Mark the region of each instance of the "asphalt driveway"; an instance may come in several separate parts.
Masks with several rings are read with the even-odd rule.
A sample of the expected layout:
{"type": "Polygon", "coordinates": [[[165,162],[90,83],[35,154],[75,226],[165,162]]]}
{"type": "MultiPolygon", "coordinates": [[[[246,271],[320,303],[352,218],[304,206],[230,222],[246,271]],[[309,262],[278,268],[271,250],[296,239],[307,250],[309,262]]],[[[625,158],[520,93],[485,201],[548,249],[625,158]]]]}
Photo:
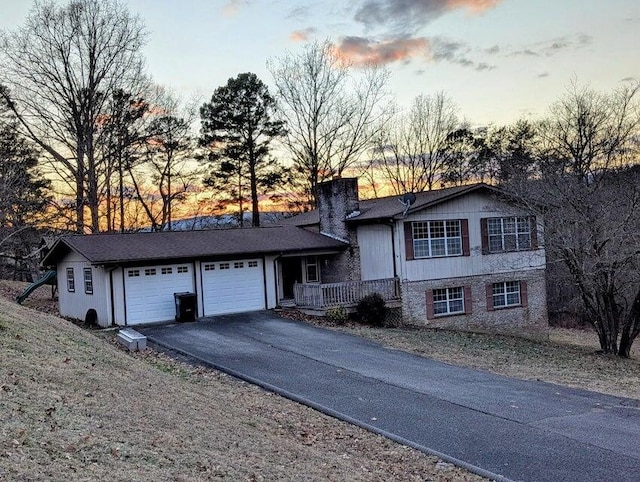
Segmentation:
{"type": "Polygon", "coordinates": [[[420,449],[467,465],[486,475],[526,481],[640,481],[640,401],[615,397],[539,382],[524,381],[449,365],[384,347],[365,339],[280,318],[269,311],[247,314],[224,316],[188,323],[140,328],[150,341],[184,354],[236,376],[340,418],[420,449]]]}

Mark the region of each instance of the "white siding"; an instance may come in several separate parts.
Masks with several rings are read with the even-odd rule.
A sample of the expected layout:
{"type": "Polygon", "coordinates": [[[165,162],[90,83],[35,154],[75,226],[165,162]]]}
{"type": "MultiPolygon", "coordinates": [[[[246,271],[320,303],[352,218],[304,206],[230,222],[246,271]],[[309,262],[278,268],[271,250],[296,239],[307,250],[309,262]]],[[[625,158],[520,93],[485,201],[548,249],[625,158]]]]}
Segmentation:
{"type": "Polygon", "coordinates": [[[61,316],[84,320],[89,309],[96,310],[99,325],[105,327],[111,325],[111,313],[110,294],[108,278],[108,272],[101,267],[93,266],[83,257],[75,252],[69,254],[58,264],[57,269],[59,300],[59,308],[61,316]],[[92,268],[93,294],[85,294],[84,273],[84,268],[92,268]],[[74,269],[75,292],[69,292],[67,282],[67,268],[74,269]]]}
{"type": "Polygon", "coordinates": [[[390,278],[394,277],[394,252],[392,242],[392,227],[385,225],[366,225],[358,227],[357,232],[358,243],[360,250],[360,258],[361,280],[370,280],[390,278]]]}
{"type": "Polygon", "coordinates": [[[276,307],[278,302],[276,278],[276,271],[277,267],[276,262],[276,256],[266,256],[264,259],[264,266],[266,287],[267,309],[272,309],[276,307]]]}
{"type": "Polygon", "coordinates": [[[401,279],[411,281],[431,279],[441,279],[526,270],[540,269],[545,267],[545,253],[543,247],[542,219],[538,218],[538,249],[533,251],[524,251],[482,255],[481,218],[521,215],[528,214],[516,211],[514,207],[489,196],[473,193],[410,215],[396,224],[396,252],[400,254],[402,261],[399,275],[401,279]],[[469,228],[470,256],[460,256],[412,260],[406,261],[403,222],[434,220],[444,219],[467,219],[469,228]]]}

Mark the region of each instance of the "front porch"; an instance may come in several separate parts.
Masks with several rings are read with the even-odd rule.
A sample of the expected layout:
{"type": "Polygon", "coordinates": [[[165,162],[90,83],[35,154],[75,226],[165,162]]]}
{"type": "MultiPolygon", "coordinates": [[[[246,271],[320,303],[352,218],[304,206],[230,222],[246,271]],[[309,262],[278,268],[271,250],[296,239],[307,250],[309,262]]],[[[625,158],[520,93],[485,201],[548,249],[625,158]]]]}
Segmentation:
{"type": "Polygon", "coordinates": [[[375,293],[379,293],[389,306],[399,306],[401,301],[400,280],[396,278],[361,281],[350,281],[334,283],[295,283],[293,289],[295,306],[302,309],[323,312],[328,309],[341,306],[347,308],[354,308],[364,296],[375,293]]]}

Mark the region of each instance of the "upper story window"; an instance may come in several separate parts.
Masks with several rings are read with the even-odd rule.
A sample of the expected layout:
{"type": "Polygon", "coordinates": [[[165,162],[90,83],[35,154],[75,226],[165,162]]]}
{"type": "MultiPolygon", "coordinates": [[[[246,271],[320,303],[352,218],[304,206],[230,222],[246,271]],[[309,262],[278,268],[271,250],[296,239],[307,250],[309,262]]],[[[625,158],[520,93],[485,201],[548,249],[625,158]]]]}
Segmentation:
{"type": "Polygon", "coordinates": [[[468,255],[468,225],[467,220],[440,220],[436,221],[417,221],[405,224],[405,235],[410,237],[411,244],[407,243],[407,259],[425,258],[468,255]]]}
{"type": "Polygon", "coordinates": [[[93,294],[92,268],[84,268],[83,272],[84,278],[84,290],[86,294],[93,294]]]}
{"type": "Polygon", "coordinates": [[[494,253],[514,251],[531,250],[536,248],[536,225],[535,217],[517,217],[507,217],[485,218],[481,220],[483,253],[494,253]]]}
{"type": "Polygon", "coordinates": [[[74,269],[72,268],[68,268],[66,269],[67,279],[67,288],[68,292],[75,292],[75,286],[74,269]]]}

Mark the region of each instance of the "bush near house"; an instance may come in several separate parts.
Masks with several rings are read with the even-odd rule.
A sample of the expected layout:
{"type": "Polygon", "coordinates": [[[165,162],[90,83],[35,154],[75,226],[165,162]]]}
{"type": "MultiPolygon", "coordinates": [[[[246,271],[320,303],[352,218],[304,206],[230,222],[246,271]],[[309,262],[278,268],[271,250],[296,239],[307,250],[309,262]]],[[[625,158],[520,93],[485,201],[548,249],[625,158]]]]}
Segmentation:
{"type": "Polygon", "coordinates": [[[359,302],[357,306],[357,313],[359,321],[363,324],[374,326],[384,326],[385,322],[386,308],[386,303],[382,296],[378,293],[373,293],[363,297],[359,302]]]}

